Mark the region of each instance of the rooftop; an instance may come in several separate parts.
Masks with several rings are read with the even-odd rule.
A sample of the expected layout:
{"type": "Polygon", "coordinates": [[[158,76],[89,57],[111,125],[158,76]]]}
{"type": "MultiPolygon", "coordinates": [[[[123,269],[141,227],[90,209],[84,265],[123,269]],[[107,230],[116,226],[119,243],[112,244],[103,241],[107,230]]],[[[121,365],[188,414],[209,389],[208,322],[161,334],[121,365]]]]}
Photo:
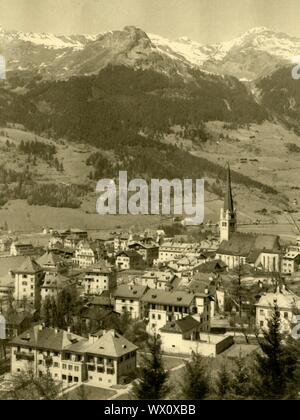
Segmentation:
{"type": "Polygon", "coordinates": [[[183,334],[192,330],[196,328],[200,327],[201,324],[195,319],[191,316],[189,316],[185,317],[185,318],[174,321],[168,322],[165,326],[160,329],[163,332],[165,332],[183,334]]]}
{"type": "Polygon", "coordinates": [[[146,292],[148,288],[147,286],[131,285],[119,285],[114,291],[113,293],[114,297],[119,298],[139,299],[143,298],[142,297],[146,292]]]}
{"type": "Polygon", "coordinates": [[[68,332],[67,331],[44,327],[36,325],[12,340],[11,343],[12,345],[29,347],[43,349],[47,349],[56,351],[60,351],[73,344],[80,341],[84,340],[84,338],[68,332]]]}
{"type": "Polygon", "coordinates": [[[184,291],[171,291],[159,290],[149,289],[145,295],[143,296],[142,301],[146,303],[156,303],[164,305],[180,306],[184,306],[186,307],[191,305],[195,297],[193,293],[184,291]]]}
{"type": "Polygon", "coordinates": [[[276,253],[280,252],[279,237],[275,235],[254,234],[248,233],[234,232],[232,236],[228,241],[223,241],[220,245],[217,251],[217,254],[234,255],[241,256],[249,258],[253,260],[258,257],[259,253],[263,252],[276,253]]]}

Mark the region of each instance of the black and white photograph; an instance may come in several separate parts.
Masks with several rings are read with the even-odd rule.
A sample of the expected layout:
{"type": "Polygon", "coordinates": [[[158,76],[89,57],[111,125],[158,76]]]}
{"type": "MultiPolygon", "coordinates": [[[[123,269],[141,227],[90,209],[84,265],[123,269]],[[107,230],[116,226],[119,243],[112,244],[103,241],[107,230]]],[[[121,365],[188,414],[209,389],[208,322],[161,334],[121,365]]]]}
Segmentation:
{"type": "Polygon", "coordinates": [[[145,415],[200,415],[200,400],[300,400],[300,29],[299,0],[0,0],[0,400],[100,401],[98,414],[133,418],[145,415]]]}

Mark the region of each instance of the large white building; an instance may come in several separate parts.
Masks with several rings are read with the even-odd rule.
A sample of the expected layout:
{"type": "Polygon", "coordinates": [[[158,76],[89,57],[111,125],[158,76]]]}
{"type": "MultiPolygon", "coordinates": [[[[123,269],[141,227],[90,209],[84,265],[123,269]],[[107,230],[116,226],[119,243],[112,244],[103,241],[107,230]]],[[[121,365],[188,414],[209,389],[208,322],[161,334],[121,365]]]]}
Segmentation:
{"type": "Polygon", "coordinates": [[[291,292],[287,290],[284,285],[281,287],[277,287],[276,291],[271,293],[264,293],[256,304],[256,325],[258,329],[268,329],[268,322],[271,318],[274,312],[275,305],[277,305],[280,312],[281,322],[281,328],[283,332],[290,333],[293,322],[294,316],[294,312],[300,310],[300,297],[291,292]]]}
{"type": "Polygon", "coordinates": [[[160,329],[170,322],[185,318],[190,315],[198,316],[199,321],[201,325],[202,330],[209,331],[210,327],[210,315],[211,311],[210,304],[211,299],[209,295],[204,293],[193,293],[189,291],[174,290],[174,291],[157,290],[149,289],[142,298],[144,315],[148,320],[147,332],[150,334],[158,333],[160,329]]]}
{"type": "Polygon", "coordinates": [[[85,293],[89,295],[101,295],[103,291],[113,290],[117,285],[117,275],[115,267],[109,264],[104,261],[98,263],[87,268],[86,271],[83,284],[84,284],[85,293]]]}
{"type": "Polygon", "coordinates": [[[117,313],[122,314],[126,313],[130,315],[132,319],[141,319],[143,315],[142,301],[141,300],[147,290],[147,286],[131,285],[119,285],[113,293],[115,303],[114,304],[114,309],[117,313]]]}
{"type": "Polygon", "coordinates": [[[12,274],[14,278],[15,284],[14,298],[18,301],[25,301],[36,307],[39,305],[41,297],[41,289],[44,273],[41,267],[37,264],[35,260],[30,257],[28,257],[19,268],[13,271],[12,274]]]}
{"type": "Polygon", "coordinates": [[[36,325],[19,336],[13,339],[11,343],[11,374],[15,375],[23,371],[32,370],[38,377],[49,371],[53,379],[65,387],[83,383],[94,386],[111,386],[123,383],[136,368],[136,357],[137,347],[119,334],[113,330],[100,332],[86,339],[70,332],[36,325]]]}

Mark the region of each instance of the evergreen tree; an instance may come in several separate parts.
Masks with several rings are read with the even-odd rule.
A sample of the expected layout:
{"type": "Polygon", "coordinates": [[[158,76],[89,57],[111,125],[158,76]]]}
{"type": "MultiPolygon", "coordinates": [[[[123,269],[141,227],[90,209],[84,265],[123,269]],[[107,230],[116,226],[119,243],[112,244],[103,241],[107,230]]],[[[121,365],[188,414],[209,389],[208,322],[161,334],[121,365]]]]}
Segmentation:
{"type": "Polygon", "coordinates": [[[155,334],[148,342],[148,351],[151,355],[144,355],[140,369],[138,371],[138,380],[134,383],[132,392],[135,399],[142,400],[161,400],[166,396],[169,390],[167,383],[168,377],[168,373],[164,370],[162,358],[161,345],[160,339],[155,334]]]}
{"type": "Polygon", "coordinates": [[[258,340],[262,353],[256,353],[256,367],[258,375],[257,386],[257,397],[263,399],[281,399],[288,398],[290,385],[294,383],[297,363],[297,355],[292,350],[288,343],[283,340],[285,338],[281,332],[280,312],[276,303],[274,309],[271,319],[268,322],[268,329],[263,332],[263,339],[258,340]]]}
{"type": "Polygon", "coordinates": [[[203,358],[199,353],[192,352],[192,357],[190,361],[186,362],[185,367],[183,382],[181,387],[184,399],[193,400],[201,400],[206,398],[209,392],[209,379],[206,366],[204,364],[203,358]]]}
{"type": "Polygon", "coordinates": [[[232,387],[232,391],[235,399],[241,399],[246,398],[250,396],[252,392],[252,386],[251,375],[254,373],[251,373],[247,364],[247,360],[240,354],[238,358],[234,360],[235,366],[233,370],[232,387]]]}
{"type": "Polygon", "coordinates": [[[217,390],[216,388],[218,398],[223,399],[228,399],[232,388],[232,379],[229,373],[225,363],[223,363],[223,364],[217,375],[216,386],[217,384],[217,390]]]}

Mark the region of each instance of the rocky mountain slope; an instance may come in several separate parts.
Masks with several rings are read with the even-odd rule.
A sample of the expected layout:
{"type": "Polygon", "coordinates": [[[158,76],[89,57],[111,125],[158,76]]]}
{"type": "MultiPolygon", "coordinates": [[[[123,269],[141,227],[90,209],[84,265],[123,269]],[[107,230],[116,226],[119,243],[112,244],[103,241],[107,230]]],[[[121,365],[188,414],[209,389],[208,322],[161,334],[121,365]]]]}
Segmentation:
{"type": "Polygon", "coordinates": [[[281,33],[277,33],[266,28],[254,28],[235,39],[217,44],[203,45],[184,37],[172,41],[157,35],[147,34],[142,30],[129,25],[122,30],[108,32],[96,35],[75,35],[67,36],[48,34],[25,33],[0,30],[0,52],[6,57],[8,70],[13,71],[36,71],[45,77],[60,78],[66,78],[75,75],[95,74],[108,65],[124,65],[142,69],[150,69],[166,74],[179,74],[189,78],[189,70],[195,68],[214,73],[232,75],[243,80],[252,80],[272,72],[278,66],[299,60],[300,54],[300,39],[281,33]]]}

